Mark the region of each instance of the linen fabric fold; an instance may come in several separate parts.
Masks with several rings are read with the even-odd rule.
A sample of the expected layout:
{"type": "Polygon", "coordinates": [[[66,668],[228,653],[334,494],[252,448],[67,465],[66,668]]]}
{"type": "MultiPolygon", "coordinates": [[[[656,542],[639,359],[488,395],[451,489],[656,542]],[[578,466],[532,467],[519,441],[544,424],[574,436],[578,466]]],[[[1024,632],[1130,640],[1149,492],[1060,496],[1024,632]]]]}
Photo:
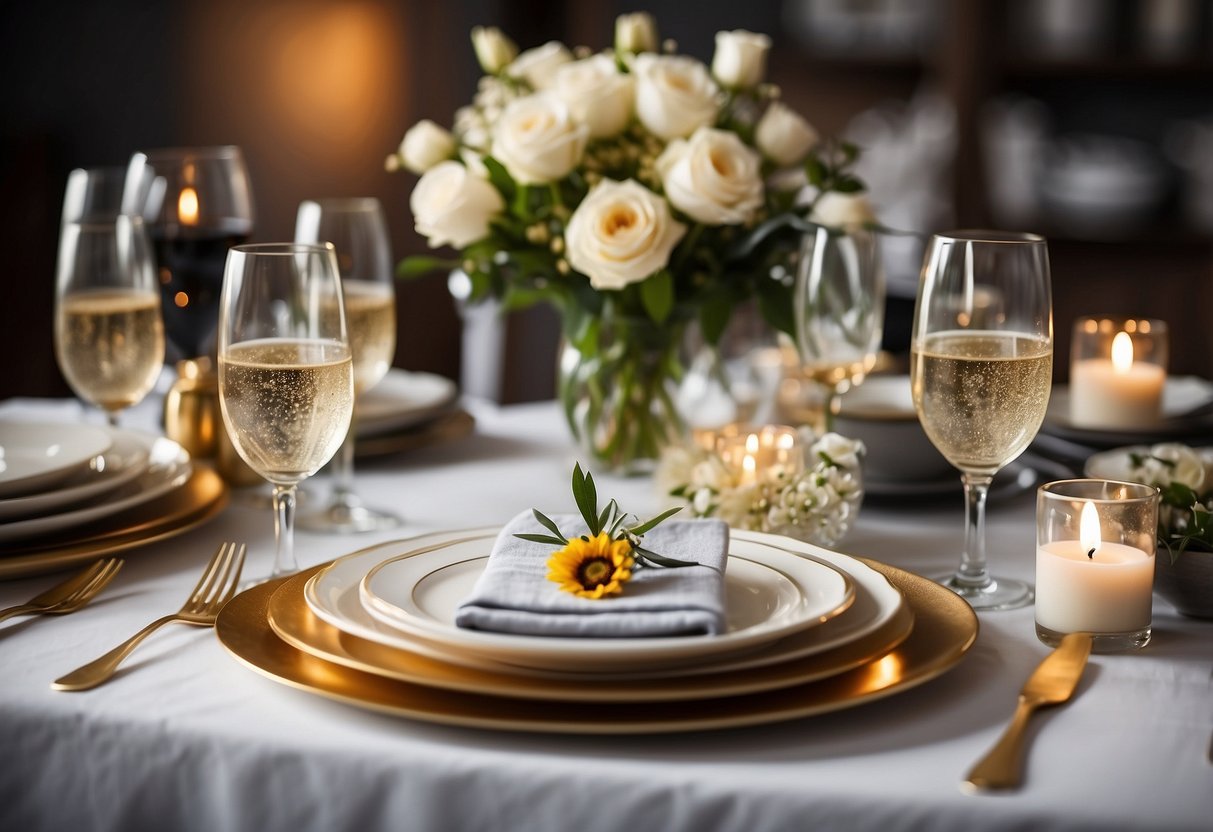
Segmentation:
{"type": "MultiPolygon", "coordinates": [[[[644,535],[643,547],[666,557],[695,562],[696,566],[674,568],[652,567],[635,568],[621,594],[590,600],[561,590],[555,582],[547,580],[547,561],[556,547],[515,538],[518,533],[547,533],[529,510],[512,519],[497,536],[486,567],[470,595],[457,609],[456,625],[464,628],[524,635],[601,638],[712,635],[726,631],[725,576],[729,537],[727,523],[717,520],[668,521],[644,535]]],[[[588,532],[583,520],[577,515],[559,515],[552,518],[567,538],[588,532]]]]}

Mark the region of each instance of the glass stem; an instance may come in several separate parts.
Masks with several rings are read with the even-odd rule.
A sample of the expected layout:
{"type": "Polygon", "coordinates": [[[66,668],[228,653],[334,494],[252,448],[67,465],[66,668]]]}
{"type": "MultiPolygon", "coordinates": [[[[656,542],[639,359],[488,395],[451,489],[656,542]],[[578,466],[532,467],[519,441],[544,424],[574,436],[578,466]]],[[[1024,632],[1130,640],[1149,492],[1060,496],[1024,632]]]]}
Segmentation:
{"type": "Polygon", "coordinates": [[[959,586],[978,589],[988,586],[992,580],[987,567],[985,527],[986,505],[989,487],[992,481],[992,476],[963,473],[962,478],[964,487],[966,506],[964,549],[960,566],[954,579],[959,586]]]}
{"type": "Polygon", "coordinates": [[[107,423],[110,428],[118,428],[119,424],[118,419],[118,411],[110,410],[106,410],[105,412],[107,423]]]}
{"type": "Polygon", "coordinates": [[[826,400],[823,409],[821,424],[821,435],[835,431],[835,419],[840,411],[841,405],[841,397],[836,386],[831,385],[826,385],[826,400]]]}
{"type": "Polygon", "coordinates": [[[349,430],[338,452],[333,472],[333,489],[330,504],[334,506],[351,506],[357,502],[354,490],[354,468],[355,426],[352,419],[349,430]]]}
{"type": "Polygon", "coordinates": [[[293,543],[294,521],[296,505],[296,488],[295,484],[285,485],[275,484],[273,490],[273,502],[275,514],[275,528],[276,550],[275,562],[270,578],[276,578],[298,572],[298,567],[294,552],[293,543]]]}

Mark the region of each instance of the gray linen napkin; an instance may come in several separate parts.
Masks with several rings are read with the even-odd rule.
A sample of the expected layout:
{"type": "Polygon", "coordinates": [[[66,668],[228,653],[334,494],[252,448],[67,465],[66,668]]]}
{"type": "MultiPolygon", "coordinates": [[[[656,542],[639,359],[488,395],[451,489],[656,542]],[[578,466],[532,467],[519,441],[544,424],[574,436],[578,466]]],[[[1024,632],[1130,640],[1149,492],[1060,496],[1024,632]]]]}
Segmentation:
{"type": "MultiPolygon", "coordinates": [[[[659,554],[701,565],[681,568],[646,567],[634,570],[621,595],[589,600],[561,590],[556,582],[547,580],[546,562],[556,547],[514,538],[515,533],[546,533],[529,510],[509,521],[497,538],[486,567],[470,595],[457,610],[456,623],[459,627],[517,634],[574,637],[648,637],[717,634],[726,631],[724,576],[728,546],[728,526],[720,520],[667,521],[644,536],[643,547],[659,554]]],[[[587,532],[583,519],[575,515],[559,515],[552,518],[567,537],[587,532]]]]}

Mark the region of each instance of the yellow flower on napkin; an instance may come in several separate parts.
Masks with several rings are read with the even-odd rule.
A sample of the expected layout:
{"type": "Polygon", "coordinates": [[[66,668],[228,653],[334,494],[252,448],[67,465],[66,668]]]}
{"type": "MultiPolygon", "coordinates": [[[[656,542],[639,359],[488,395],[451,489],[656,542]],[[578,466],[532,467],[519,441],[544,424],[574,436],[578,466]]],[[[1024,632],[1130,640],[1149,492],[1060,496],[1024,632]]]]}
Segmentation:
{"type": "Polygon", "coordinates": [[[608,533],[602,532],[593,537],[571,538],[564,547],[554,552],[547,562],[549,571],[547,579],[560,584],[560,589],[588,599],[599,599],[606,595],[619,594],[622,590],[622,584],[631,578],[634,562],[631,543],[626,539],[613,540],[608,533]]]}

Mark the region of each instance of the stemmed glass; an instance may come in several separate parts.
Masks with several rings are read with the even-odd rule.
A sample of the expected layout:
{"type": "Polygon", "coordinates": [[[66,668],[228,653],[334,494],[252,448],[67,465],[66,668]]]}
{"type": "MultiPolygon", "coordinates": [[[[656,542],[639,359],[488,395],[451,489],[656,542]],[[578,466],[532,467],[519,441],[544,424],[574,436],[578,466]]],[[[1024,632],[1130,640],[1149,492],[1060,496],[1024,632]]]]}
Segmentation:
{"type": "Polygon", "coordinates": [[[141,401],[154,385],[164,361],[165,337],[149,242],[139,218],[121,215],[65,222],[61,228],[57,268],[55,315],[55,355],[70,388],[81,398],[105,410],[110,425],[116,427],[118,412],[141,401]]]}
{"type": "MultiPolygon", "coordinates": [[[[298,208],[295,241],[301,243],[329,242],[335,246],[342,285],[353,360],[355,397],[360,396],[379,382],[391,367],[396,345],[395,302],[391,251],[386,222],[379,201],[373,198],[306,200],[298,208]]],[[[365,506],[354,491],[354,448],[356,427],[352,424],[333,466],[334,487],[328,505],[319,510],[299,516],[299,526],[314,531],[348,533],[395,527],[401,522],[397,516],[365,506]]]]}
{"type": "Polygon", "coordinates": [[[254,225],[251,186],[241,150],[233,146],[154,149],[134,154],[128,166],[123,195],[123,212],[144,217],[153,246],[158,269],[168,339],[184,359],[211,353],[228,248],[247,241],[254,225]]]}
{"type": "Polygon", "coordinates": [[[1037,235],[988,231],[962,231],[935,235],[927,248],[915,311],[911,347],[911,379],[915,406],[928,437],[947,460],[961,471],[966,501],[965,544],[959,570],[941,581],[969,601],[975,609],[1009,609],[1027,605],[1033,598],[1031,587],[1022,582],[992,577],[987,568],[985,546],[985,513],[988,490],[994,474],[1021,454],[1034,438],[1044,418],[1051,387],[1053,338],[1050,275],[1046,241],[1037,235]],[[996,314],[978,314],[982,296],[999,298],[996,314]]]}
{"type": "Polygon", "coordinates": [[[221,299],[218,338],[219,389],[222,418],[235,449],[247,464],[272,484],[275,518],[276,556],[271,578],[298,571],[293,549],[293,531],[297,484],[311,475],[332,458],[350,426],[353,404],[353,371],[335,252],[333,246],[286,243],[236,246],[228,254],[221,299]]]}
{"type": "Polygon", "coordinates": [[[803,236],[796,271],[793,298],[797,348],[802,374],[823,386],[827,397],[824,420],[825,429],[830,430],[839,407],[839,396],[862,381],[875,365],[881,342],[886,289],[878,236],[873,230],[858,228],[843,231],[820,226],[803,236]]]}

